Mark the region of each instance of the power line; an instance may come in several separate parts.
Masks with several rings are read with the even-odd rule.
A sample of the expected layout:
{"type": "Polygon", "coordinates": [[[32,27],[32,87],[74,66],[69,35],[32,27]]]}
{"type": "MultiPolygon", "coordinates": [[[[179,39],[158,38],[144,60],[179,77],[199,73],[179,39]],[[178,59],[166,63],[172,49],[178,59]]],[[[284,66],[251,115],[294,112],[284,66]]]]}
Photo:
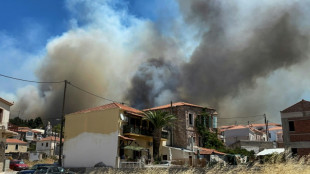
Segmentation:
{"type": "Polygon", "coordinates": [[[255,115],[251,116],[239,117],[226,117],[228,118],[219,117],[216,119],[229,119],[242,118],[257,118],[259,116],[265,116],[263,115],[255,115]]]}
{"type": "MultiPolygon", "coordinates": [[[[9,76],[2,74],[0,74],[0,76],[7,78],[16,80],[21,81],[35,83],[42,83],[40,84],[45,83],[65,83],[65,81],[38,81],[23,79],[9,76]]],[[[102,99],[105,100],[113,102],[118,102],[101,96],[100,96],[88,91],[77,86],[68,81],[67,80],[67,84],[68,84],[86,93],[91,95],[102,99]]],[[[117,103],[122,103],[126,104],[123,102],[119,102],[117,103]]]]}
{"type": "Polygon", "coordinates": [[[1,76],[7,78],[8,78],[21,81],[35,83],[64,83],[64,81],[36,81],[23,79],[9,76],[1,74],[0,75],[1,76]]]}
{"type": "Polygon", "coordinates": [[[70,82],[66,82],[73,87],[82,91],[93,96],[100,98],[104,100],[111,101],[112,102],[123,103],[125,102],[118,102],[114,100],[103,97],[88,91],[79,87],[75,85],[70,82]]]}

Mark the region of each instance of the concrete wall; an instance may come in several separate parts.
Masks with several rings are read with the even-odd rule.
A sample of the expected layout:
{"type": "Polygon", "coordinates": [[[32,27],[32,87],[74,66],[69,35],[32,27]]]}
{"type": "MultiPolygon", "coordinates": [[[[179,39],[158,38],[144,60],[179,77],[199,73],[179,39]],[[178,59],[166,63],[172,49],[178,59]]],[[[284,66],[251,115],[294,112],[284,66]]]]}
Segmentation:
{"type": "Polygon", "coordinates": [[[189,159],[189,156],[192,156],[194,159],[194,152],[188,152],[186,149],[186,151],[176,148],[171,148],[167,146],[163,146],[162,149],[162,155],[167,155],[169,161],[173,160],[184,159],[189,159]],[[172,159],[170,159],[170,155],[169,148],[171,149],[172,159]]]}
{"type": "Polygon", "coordinates": [[[230,146],[232,148],[241,148],[249,150],[249,151],[254,150],[255,153],[257,153],[265,149],[277,148],[276,147],[276,143],[275,143],[268,141],[253,141],[241,140],[235,143],[230,146]]]}
{"type": "Polygon", "coordinates": [[[85,113],[79,113],[66,115],[65,131],[65,135],[64,150],[63,149],[64,157],[64,167],[93,167],[96,163],[102,162],[109,166],[116,167],[116,159],[118,155],[118,142],[120,114],[120,109],[116,108],[100,111],[96,111],[85,113]]]}
{"type": "Polygon", "coordinates": [[[233,129],[225,130],[224,133],[224,141],[227,146],[229,146],[234,143],[238,141],[239,140],[255,140],[255,136],[253,134],[250,130],[249,128],[243,128],[241,129],[233,129]]]}
{"type": "Polygon", "coordinates": [[[27,152],[27,144],[7,144],[7,149],[6,147],[5,153],[16,152],[20,152],[24,153],[27,152]],[[15,149],[16,145],[18,145],[18,149],[17,150],[15,149]]]}

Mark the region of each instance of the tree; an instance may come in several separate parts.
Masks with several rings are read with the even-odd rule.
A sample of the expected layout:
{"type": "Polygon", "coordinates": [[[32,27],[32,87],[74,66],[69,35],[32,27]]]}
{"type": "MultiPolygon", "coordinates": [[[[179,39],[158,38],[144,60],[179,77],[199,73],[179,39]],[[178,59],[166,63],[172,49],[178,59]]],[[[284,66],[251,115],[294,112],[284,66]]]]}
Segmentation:
{"type": "Polygon", "coordinates": [[[145,113],[145,117],[144,120],[148,120],[154,127],[153,134],[153,159],[157,161],[161,160],[160,159],[159,154],[159,150],[161,138],[162,130],[163,127],[169,126],[173,124],[173,122],[176,118],[175,116],[162,111],[149,111],[145,113]]]}

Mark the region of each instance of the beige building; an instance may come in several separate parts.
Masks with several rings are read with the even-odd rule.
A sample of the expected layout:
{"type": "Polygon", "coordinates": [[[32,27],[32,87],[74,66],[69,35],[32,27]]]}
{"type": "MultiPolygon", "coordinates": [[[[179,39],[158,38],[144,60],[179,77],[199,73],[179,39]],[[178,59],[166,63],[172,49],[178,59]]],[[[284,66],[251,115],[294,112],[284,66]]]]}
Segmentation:
{"type": "MultiPolygon", "coordinates": [[[[141,160],[147,162],[151,157],[153,149],[152,148],[152,125],[145,120],[143,120],[143,112],[133,108],[117,103],[111,103],[109,104],[89,109],[66,115],[65,130],[65,139],[63,152],[64,154],[64,167],[92,167],[97,163],[102,162],[106,165],[114,167],[120,167],[127,161],[136,162],[141,160]]],[[[167,132],[163,132],[162,137],[162,142],[165,142],[167,137],[167,132]]]]}
{"type": "Polygon", "coordinates": [[[28,145],[29,144],[25,142],[17,139],[6,139],[6,142],[5,153],[18,152],[24,153],[27,152],[28,145]]]}

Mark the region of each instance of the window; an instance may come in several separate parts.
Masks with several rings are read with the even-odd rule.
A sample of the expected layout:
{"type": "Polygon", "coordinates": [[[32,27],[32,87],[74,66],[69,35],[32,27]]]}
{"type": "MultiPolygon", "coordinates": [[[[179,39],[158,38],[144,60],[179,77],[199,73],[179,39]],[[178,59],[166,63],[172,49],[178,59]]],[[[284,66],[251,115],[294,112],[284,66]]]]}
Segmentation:
{"type": "Polygon", "coordinates": [[[193,124],[193,114],[188,114],[189,124],[190,125],[192,126],[193,124]]]}
{"type": "Polygon", "coordinates": [[[291,149],[292,155],[297,155],[297,148],[293,148],[291,149]]]}
{"type": "Polygon", "coordinates": [[[163,155],[163,160],[168,160],[167,155],[163,155]]]}
{"type": "Polygon", "coordinates": [[[289,131],[295,131],[294,121],[289,121],[289,131]]]}
{"type": "Polygon", "coordinates": [[[8,145],[7,143],[5,149],[8,149],[8,145]]]}
{"type": "Polygon", "coordinates": [[[15,145],[15,150],[18,150],[18,145],[15,145]]]}
{"type": "Polygon", "coordinates": [[[41,145],[44,146],[43,142],[41,145]]]}
{"type": "Polygon", "coordinates": [[[2,123],[3,117],[3,109],[0,109],[0,123],[2,123]]]}
{"type": "Polygon", "coordinates": [[[48,147],[48,143],[46,143],[46,147],[48,147]]]}

